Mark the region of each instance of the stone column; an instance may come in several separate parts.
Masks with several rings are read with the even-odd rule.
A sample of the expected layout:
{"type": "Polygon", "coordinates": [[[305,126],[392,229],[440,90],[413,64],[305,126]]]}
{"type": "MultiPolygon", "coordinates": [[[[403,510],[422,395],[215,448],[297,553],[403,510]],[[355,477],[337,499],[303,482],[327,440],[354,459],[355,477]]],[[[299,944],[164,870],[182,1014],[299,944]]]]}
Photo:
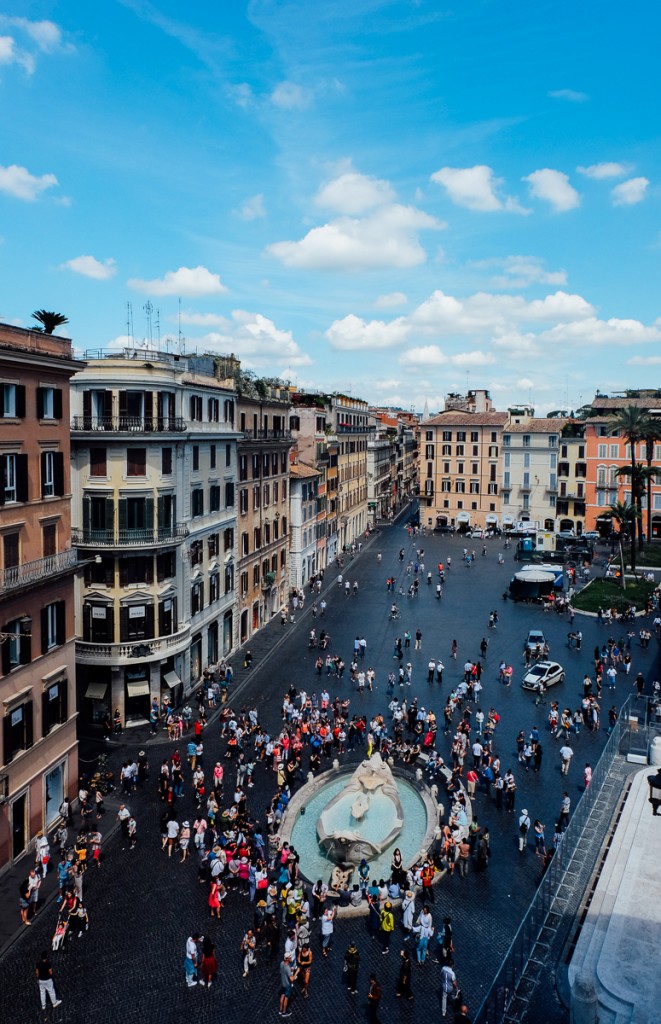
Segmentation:
{"type": "Polygon", "coordinates": [[[571,990],[570,1019],[571,1024],[598,1024],[598,1000],[592,974],[588,970],[583,970],[577,975],[571,990]]]}

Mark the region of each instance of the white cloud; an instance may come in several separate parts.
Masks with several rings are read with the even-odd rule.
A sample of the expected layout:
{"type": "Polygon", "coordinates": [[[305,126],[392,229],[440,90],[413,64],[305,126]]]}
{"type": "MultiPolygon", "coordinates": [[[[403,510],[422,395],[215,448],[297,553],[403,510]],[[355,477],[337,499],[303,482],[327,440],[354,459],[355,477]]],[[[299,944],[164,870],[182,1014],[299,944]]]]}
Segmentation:
{"type": "Polygon", "coordinates": [[[413,367],[438,366],[446,364],[448,360],[447,357],[437,345],[429,345],[428,346],[414,347],[403,353],[399,360],[400,364],[407,367],[413,367]]]}
{"type": "Polygon", "coordinates": [[[198,346],[210,351],[233,352],[238,356],[245,368],[254,369],[274,368],[282,370],[288,367],[297,367],[311,365],[313,361],[308,354],[303,353],[290,332],[278,329],[272,321],[263,315],[240,310],[233,310],[230,319],[224,319],[219,331],[209,333],[198,340],[198,346]]]}
{"type": "Polygon", "coordinates": [[[310,92],[302,87],[290,81],[283,81],[276,86],[271,95],[271,102],[280,109],[291,110],[297,109],[302,110],[310,106],[312,97],[310,92]]]}
{"type": "Polygon", "coordinates": [[[265,217],[266,213],[263,194],[257,194],[247,199],[246,199],[238,211],[238,215],[241,219],[249,221],[265,217]]]}
{"type": "MultiPolygon", "coordinates": [[[[58,25],[49,20],[33,21],[20,17],[1,16],[0,23],[17,28],[22,31],[44,52],[53,52],[61,48],[63,44],[62,32],[58,25]]],[[[73,49],[69,45],[67,49],[73,49]]]]}
{"type": "Polygon", "coordinates": [[[565,100],[574,103],[580,103],[585,102],[590,98],[587,94],[583,92],[567,88],[551,91],[548,94],[550,98],[565,100]]]}
{"type": "Polygon", "coordinates": [[[387,324],[382,321],[373,321],[367,322],[354,315],[350,314],[341,320],[335,321],[324,334],[333,348],[339,350],[358,351],[388,348],[406,341],[409,330],[403,318],[398,318],[387,324]]]}
{"type": "Polygon", "coordinates": [[[222,294],[229,290],[221,282],[219,275],[211,272],[203,266],[192,268],[182,267],[175,271],[169,271],[164,274],[163,278],[148,280],[133,278],[128,281],[128,286],[137,291],[159,297],[166,296],[201,297],[222,294]]]}
{"type": "Polygon", "coordinates": [[[495,178],[492,168],[483,164],[467,168],[443,167],[431,175],[431,180],[445,188],[449,198],[456,205],[480,212],[494,212],[503,210],[524,214],[530,212],[522,207],[514,197],[499,198],[497,191],[503,179],[495,178]]]}
{"type": "Polygon", "coordinates": [[[580,196],[570,183],[567,175],[562,172],[552,169],[544,168],[535,171],[521,180],[528,182],[531,194],[535,197],[549,202],[557,212],[565,212],[577,207],[580,203],[580,196]]]}
{"type": "Polygon", "coordinates": [[[402,292],[398,291],[378,296],[374,303],[375,307],[379,309],[396,308],[406,305],[408,300],[406,295],[402,292]]]}
{"type": "Polygon", "coordinates": [[[62,267],[70,270],[83,276],[98,280],[107,280],[116,274],[116,265],[114,259],[110,258],[104,261],[100,261],[90,255],[81,255],[63,263],[62,267]]]}
{"type": "Polygon", "coordinates": [[[242,109],[247,109],[253,105],[255,101],[255,97],[251,87],[248,83],[240,83],[226,87],[227,91],[234,103],[242,109]]]}
{"type": "Polygon", "coordinates": [[[625,175],[629,170],[628,165],[616,162],[602,162],[585,167],[581,166],[576,167],[578,172],[592,179],[601,180],[625,175]]]}
{"type": "Polygon", "coordinates": [[[383,268],[405,268],[419,265],[425,261],[426,255],[417,237],[417,232],[426,229],[439,230],[446,225],[414,207],[394,204],[380,208],[365,218],[342,217],[309,231],[300,241],[282,241],[268,246],[267,251],[288,267],[296,268],[350,272],[383,268]]]}
{"type": "Polygon", "coordinates": [[[35,69],[35,62],[33,57],[28,53],[18,48],[16,45],[15,39],[11,36],[0,36],[0,65],[6,65],[17,64],[23,67],[31,75],[35,69]]]}
{"type": "Polygon", "coordinates": [[[554,343],[602,345],[611,344],[623,346],[661,341],[661,321],[657,321],[654,325],[648,326],[635,319],[611,318],[607,320],[600,320],[595,317],[590,317],[581,321],[559,324],[539,335],[540,341],[554,343]]]}
{"type": "Polygon", "coordinates": [[[491,365],[496,362],[496,357],[491,353],[486,353],[480,350],[476,350],[458,353],[450,357],[450,361],[453,365],[461,367],[468,366],[476,366],[491,365]]]}
{"type": "Polygon", "coordinates": [[[173,321],[178,320],[183,324],[203,327],[208,328],[224,326],[227,322],[227,318],[219,314],[210,313],[200,314],[202,313],[186,312],[182,311],[180,316],[173,315],[170,319],[173,321]]]}
{"type": "Polygon", "coordinates": [[[650,356],[646,357],[640,356],[636,356],[627,360],[627,365],[649,366],[650,365],[661,365],[661,356],[650,356]]]}
{"type": "Polygon", "coordinates": [[[401,384],[401,380],[398,378],[389,378],[387,379],[378,379],[373,382],[374,389],[378,391],[390,390],[394,388],[398,388],[401,384]]]}
{"type": "Polygon", "coordinates": [[[369,177],[356,172],[347,172],[322,186],[315,197],[315,202],[318,206],[331,209],[336,213],[348,215],[357,215],[379,206],[393,202],[395,198],[394,190],[387,181],[369,177]]]}
{"type": "Polygon", "coordinates": [[[15,164],[5,167],[0,165],[0,191],[19,199],[30,202],[36,200],[42,192],[59,184],[54,174],[46,174],[39,176],[32,175],[26,168],[15,164]]]}
{"type": "Polygon", "coordinates": [[[611,190],[611,200],[614,206],[633,205],[638,203],[644,200],[650,183],[648,179],[644,177],[636,177],[620,183],[611,190]]]}
{"type": "Polygon", "coordinates": [[[492,285],[499,288],[524,288],[536,283],[555,285],[564,285],[567,281],[567,274],[565,270],[550,271],[546,270],[541,259],[531,256],[512,256],[472,262],[470,265],[479,269],[498,268],[502,270],[502,274],[493,278],[492,285]]]}

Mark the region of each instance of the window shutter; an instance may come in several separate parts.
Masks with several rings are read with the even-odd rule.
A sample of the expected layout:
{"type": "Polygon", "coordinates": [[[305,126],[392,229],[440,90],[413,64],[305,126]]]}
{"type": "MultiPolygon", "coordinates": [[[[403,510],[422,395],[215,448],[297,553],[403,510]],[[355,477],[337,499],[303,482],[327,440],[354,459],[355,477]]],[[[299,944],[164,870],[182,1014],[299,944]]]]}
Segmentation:
{"type": "Polygon", "coordinates": [[[42,693],[42,736],[45,737],[49,734],[52,724],[50,718],[50,708],[51,702],[49,699],[49,692],[47,690],[42,693]]]}
{"type": "Polygon", "coordinates": [[[144,419],[144,427],[145,431],[153,431],[153,412],[154,394],[150,391],[145,391],[143,399],[144,419]]]}
{"type": "Polygon", "coordinates": [[[4,417],[5,404],[4,401],[4,388],[0,385],[0,417],[4,417]]]}
{"type": "Polygon", "coordinates": [[[195,412],[195,396],[190,396],[189,407],[189,418],[194,421],[196,417],[195,412]]]}
{"type": "Polygon", "coordinates": [[[54,494],[57,496],[62,496],[65,494],[64,479],[64,456],[62,452],[53,452],[54,472],[54,494]]]}
{"type": "MultiPolygon", "coordinates": [[[[3,764],[9,764],[13,756],[13,752],[11,749],[11,718],[9,714],[5,714],[3,721],[3,764]]],[[[3,645],[3,658],[4,656],[4,647],[7,645],[3,645]]]]}
{"type": "Polygon", "coordinates": [[[41,651],[42,655],[47,653],[48,649],[48,608],[44,606],[41,610],[41,651]]]}
{"type": "Polygon", "coordinates": [[[150,555],[145,558],[145,570],[144,574],[145,578],[145,583],[152,584],[154,580],[154,571],[153,556],[150,555]]]}
{"type": "Polygon", "coordinates": [[[149,604],[146,606],[145,625],[145,638],[148,639],[154,638],[154,608],[153,604],[149,604]]]}
{"type": "Polygon", "coordinates": [[[119,391],[119,414],[120,418],[126,418],[127,414],[128,401],[127,400],[127,391],[119,391]]]}
{"type": "Polygon", "coordinates": [[[91,496],[87,495],[84,495],[83,500],[83,530],[84,534],[88,532],[90,528],[91,512],[91,496]]]}
{"type": "Polygon", "coordinates": [[[147,531],[153,531],[154,527],[154,501],[153,497],[147,497],[145,500],[145,527],[147,531]]]}
{"type": "Polygon", "coordinates": [[[106,636],[106,641],[109,643],[114,643],[114,606],[108,606],[106,612],[106,627],[107,631],[106,636]]]}
{"type": "Polygon", "coordinates": [[[31,619],[24,624],[26,625],[21,625],[20,652],[20,664],[29,664],[31,661],[31,636],[30,636],[32,625],[31,619]]]}
{"type": "Polygon", "coordinates": [[[105,502],[105,518],[104,529],[107,531],[113,531],[114,527],[114,498],[108,495],[105,502]]]}
{"type": "Polygon", "coordinates": [[[33,744],[33,701],[27,701],[23,706],[24,710],[25,730],[25,749],[31,748],[33,744]]]}
{"type": "Polygon", "coordinates": [[[66,608],[64,600],[56,602],[56,621],[57,641],[59,645],[64,645],[66,642],[66,608]]]}
{"type": "Polygon", "coordinates": [[[129,626],[128,609],[127,605],[120,608],[120,642],[128,642],[128,630],[129,626]]]}
{"type": "Polygon", "coordinates": [[[120,567],[120,587],[126,587],[128,584],[128,558],[122,558],[119,563],[120,567]]]}
{"type": "Polygon", "coordinates": [[[87,390],[83,392],[83,424],[85,428],[89,429],[91,425],[91,392],[87,390]]]}
{"type": "Polygon", "coordinates": [[[42,452],[40,456],[40,470],[41,492],[41,497],[44,498],[45,496],[45,482],[46,478],[47,456],[48,453],[42,452]]]}
{"type": "Polygon", "coordinates": [[[25,404],[25,400],[26,390],[24,385],[16,385],[16,414],[17,418],[24,418],[26,413],[25,404]]]}
{"type": "Polygon", "coordinates": [[[37,412],[36,414],[38,419],[42,419],[44,415],[44,390],[41,386],[36,389],[36,406],[37,412]]]}
{"type": "Polygon", "coordinates": [[[68,679],[65,678],[60,684],[59,695],[60,696],[59,709],[60,713],[59,718],[59,723],[65,723],[68,719],[68,679]]]}
{"type": "Polygon", "coordinates": [[[105,573],[105,585],[113,588],[115,579],[115,567],[114,558],[104,559],[105,565],[104,569],[105,573]]]}
{"type": "MultiPolygon", "coordinates": [[[[5,501],[5,490],[6,468],[6,464],[7,456],[3,455],[0,455],[0,506],[4,505],[5,501]]],[[[0,396],[2,396],[2,389],[0,386],[0,396]]]]}
{"type": "Polygon", "coordinates": [[[165,619],[164,606],[163,602],[160,602],[158,608],[158,629],[159,637],[165,636],[165,619]]]}
{"type": "Polygon", "coordinates": [[[11,664],[10,663],[10,641],[6,641],[1,644],[2,658],[2,669],[3,675],[7,675],[10,671],[11,664]]]}
{"type": "Polygon", "coordinates": [[[63,397],[61,389],[55,388],[53,391],[53,415],[55,419],[61,419],[63,414],[63,397]]]}
{"type": "Polygon", "coordinates": [[[175,596],[172,600],[172,632],[175,633],[178,631],[177,606],[177,597],[175,596]]]}
{"type": "Polygon", "coordinates": [[[26,502],[29,500],[28,495],[28,456],[21,454],[16,456],[16,482],[17,500],[20,502],[26,502]]]}
{"type": "Polygon", "coordinates": [[[112,391],[108,390],[103,392],[103,411],[104,417],[110,419],[112,416],[112,391]]]}
{"type": "Polygon", "coordinates": [[[120,531],[125,531],[127,528],[127,498],[120,498],[118,501],[118,525],[120,531]]]}
{"type": "Polygon", "coordinates": [[[165,497],[159,494],[157,501],[157,527],[159,532],[163,533],[165,528],[165,497]]]}

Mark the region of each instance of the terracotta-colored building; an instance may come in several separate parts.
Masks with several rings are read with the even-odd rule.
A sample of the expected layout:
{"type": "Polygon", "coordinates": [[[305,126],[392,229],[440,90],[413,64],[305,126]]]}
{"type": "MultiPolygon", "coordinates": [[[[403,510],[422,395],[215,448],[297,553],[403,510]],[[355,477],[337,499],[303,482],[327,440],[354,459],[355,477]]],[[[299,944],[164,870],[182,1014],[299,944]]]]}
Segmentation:
{"type": "Polygon", "coordinates": [[[77,793],[78,765],[76,730],[74,615],[74,574],[77,564],[76,550],[72,550],[70,518],[69,379],[82,364],[73,360],[70,340],[8,325],[0,325],[0,644],[1,658],[0,693],[2,728],[0,735],[0,869],[21,858],[39,829],[47,829],[57,820],[63,796],[77,793]]]}

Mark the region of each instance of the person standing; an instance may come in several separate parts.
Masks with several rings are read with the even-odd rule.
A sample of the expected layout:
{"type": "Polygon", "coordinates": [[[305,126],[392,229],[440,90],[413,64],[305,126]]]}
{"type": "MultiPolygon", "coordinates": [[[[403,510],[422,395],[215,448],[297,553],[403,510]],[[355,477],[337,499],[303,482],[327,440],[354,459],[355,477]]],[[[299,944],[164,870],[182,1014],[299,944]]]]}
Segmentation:
{"type": "Polygon", "coordinates": [[[301,985],[302,994],[304,998],[309,998],[309,987],[313,957],[312,951],[308,942],[306,941],[299,950],[298,955],[298,968],[301,985]]]}
{"type": "Polygon", "coordinates": [[[392,904],[388,901],[386,901],[383,908],[380,913],[379,917],[380,927],[380,935],[382,946],[382,952],[384,955],[388,953],[390,940],[394,930],[394,916],[392,912],[392,904]]]}
{"type": "Polygon", "coordinates": [[[396,996],[399,998],[403,997],[412,1002],[413,996],[411,985],[411,962],[409,953],[407,949],[402,949],[400,953],[401,960],[399,974],[396,989],[396,996]]]}
{"type": "Polygon", "coordinates": [[[322,952],[324,957],[328,957],[328,953],[333,946],[331,946],[334,928],[335,908],[330,908],[325,910],[321,922],[322,946],[322,952]]]}
{"type": "Polygon", "coordinates": [[[198,962],[198,946],[197,944],[200,939],[200,934],[196,932],[189,936],[186,941],[185,965],[185,975],[187,987],[193,987],[197,985],[196,977],[198,962]]]}
{"type": "Polygon", "coordinates": [[[378,1011],[382,993],[376,976],[373,972],[370,976],[368,995],[368,1018],[369,1024],[379,1024],[378,1019],[378,1011]]]}
{"type": "Polygon", "coordinates": [[[458,859],[459,873],[460,877],[466,877],[468,871],[468,867],[471,851],[471,847],[469,842],[465,836],[463,836],[458,845],[458,859]]]}
{"type": "Polygon", "coordinates": [[[290,953],[285,953],[284,958],[280,965],[280,971],[281,991],[279,1005],[279,1014],[282,1018],[291,1016],[291,1012],[288,1008],[293,989],[293,983],[297,975],[297,971],[293,964],[293,955],[290,953]]]}
{"type": "Polygon", "coordinates": [[[563,794],[560,813],[558,819],[557,831],[563,831],[566,829],[569,822],[569,818],[571,805],[571,800],[569,794],[565,791],[563,794]]]}
{"type": "Polygon", "coordinates": [[[347,990],[352,994],[357,994],[357,980],[360,961],[360,954],[354,942],[351,942],[345,954],[343,972],[346,976],[346,980],[347,990]]]}
{"type": "Polygon", "coordinates": [[[523,808],[518,821],[519,834],[518,841],[519,852],[521,853],[525,852],[527,841],[527,836],[531,823],[527,809],[523,808]]]}
{"type": "Polygon", "coordinates": [[[57,998],[54,987],[52,967],[49,960],[47,951],[43,951],[37,963],[35,972],[38,982],[41,1006],[42,1011],[46,1011],[46,997],[48,996],[54,1009],[61,1004],[62,1000],[57,998]]]}

